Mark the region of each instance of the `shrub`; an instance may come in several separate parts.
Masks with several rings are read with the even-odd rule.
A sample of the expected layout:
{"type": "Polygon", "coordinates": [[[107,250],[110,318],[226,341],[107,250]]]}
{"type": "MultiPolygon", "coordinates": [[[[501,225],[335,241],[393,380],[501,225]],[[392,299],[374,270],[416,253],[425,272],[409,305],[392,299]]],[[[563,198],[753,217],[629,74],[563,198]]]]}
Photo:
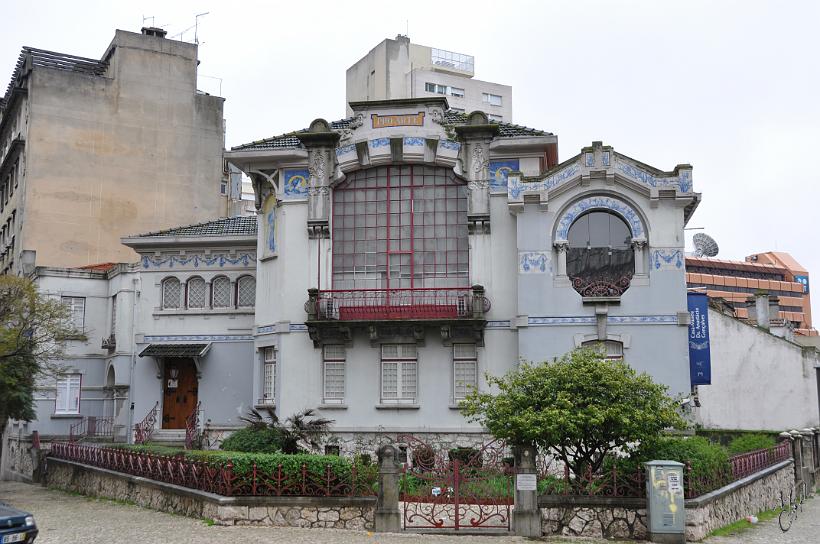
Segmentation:
{"type": "Polygon", "coordinates": [[[220,447],[222,450],[229,451],[252,453],[254,452],[263,453],[274,453],[280,451],[280,435],[275,429],[257,429],[252,427],[248,427],[236,431],[223,441],[220,447]]]}
{"type": "Polygon", "coordinates": [[[144,444],[115,444],[110,447],[117,449],[127,450],[139,453],[146,453],[154,455],[169,456],[173,456],[184,455],[185,451],[183,448],[178,447],[166,446],[157,444],[148,443],[144,444]]]}
{"type": "Polygon", "coordinates": [[[281,464],[283,473],[290,475],[301,475],[302,465],[306,465],[307,471],[313,475],[324,475],[328,465],[333,474],[339,477],[348,477],[353,466],[350,461],[342,457],[331,455],[268,453],[249,453],[212,450],[214,451],[192,451],[187,453],[187,457],[196,460],[223,465],[232,460],[234,473],[238,475],[252,474],[253,464],[256,463],[257,470],[270,474],[276,471],[281,464]]]}
{"type": "Polygon", "coordinates": [[[775,438],[770,435],[759,433],[753,433],[749,434],[744,434],[733,439],[727,447],[729,455],[736,455],[757,450],[774,447],[776,444],[775,438]]]}
{"type": "Polygon", "coordinates": [[[616,459],[610,458],[606,464],[607,468],[611,468],[613,462],[617,464],[618,470],[624,474],[632,474],[643,469],[643,463],[653,460],[671,460],[689,464],[691,468],[693,477],[702,478],[717,478],[727,473],[729,466],[729,457],[725,448],[702,437],[666,437],[646,442],[627,458],[616,459]]]}

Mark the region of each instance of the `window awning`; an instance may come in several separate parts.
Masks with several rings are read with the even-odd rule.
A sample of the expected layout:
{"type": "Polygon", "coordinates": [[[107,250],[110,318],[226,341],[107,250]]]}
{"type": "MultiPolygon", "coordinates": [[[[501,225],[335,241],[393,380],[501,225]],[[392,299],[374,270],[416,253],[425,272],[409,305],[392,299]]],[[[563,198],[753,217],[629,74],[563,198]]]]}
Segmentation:
{"type": "Polygon", "coordinates": [[[172,358],[170,357],[184,358],[188,357],[193,358],[203,357],[211,347],[211,343],[194,343],[178,344],[165,343],[161,344],[151,344],[146,347],[139,353],[139,357],[151,356],[152,357],[163,357],[172,358]]]}

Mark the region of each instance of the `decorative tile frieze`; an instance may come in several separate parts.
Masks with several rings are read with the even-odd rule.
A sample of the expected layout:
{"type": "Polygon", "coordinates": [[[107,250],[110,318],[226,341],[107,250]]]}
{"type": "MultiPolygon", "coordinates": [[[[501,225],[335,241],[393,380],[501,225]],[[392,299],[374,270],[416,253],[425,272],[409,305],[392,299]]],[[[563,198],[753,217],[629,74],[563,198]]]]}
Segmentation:
{"type": "Polygon", "coordinates": [[[622,159],[616,157],[615,168],[626,177],[653,188],[668,188],[677,186],[681,193],[688,193],[692,191],[692,172],[688,168],[679,170],[677,175],[669,176],[658,176],[648,172],[622,159]]]}
{"type": "Polygon", "coordinates": [[[275,325],[267,325],[265,326],[261,326],[257,327],[257,334],[267,334],[272,333],[275,331],[276,327],[275,325]]]}
{"type": "Polygon", "coordinates": [[[164,335],[160,336],[150,335],[144,335],[144,343],[165,342],[196,342],[200,341],[207,342],[229,342],[250,341],[254,340],[252,335],[164,335]]]}
{"type": "Polygon", "coordinates": [[[544,251],[529,251],[525,252],[519,252],[519,274],[541,274],[552,273],[551,259],[549,253],[544,251]]]}
{"type": "Polygon", "coordinates": [[[568,165],[559,171],[538,181],[524,181],[519,177],[509,178],[507,187],[508,191],[508,196],[510,200],[520,200],[523,193],[531,193],[551,190],[561,185],[567,181],[577,176],[580,172],[580,166],[577,162],[568,165]]]}
{"type": "Polygon", "coordinates": [[[593,196],[580,200],[567,209],[562,215],[558,221],[558,226],[555,239],[566,240],[568,235],[568,230],[577,217],[590,210],[597,209],[607,209],[621,216],[631,228],[633,238],[640,238],[645,237],[645,230],[641,219],[637,211],[628,204],[616,198],[605,196],[593,196]]]}
{"type": "MultiPolygon", "coordinates": [[[[635,316],[607,316],[607,325],[678,325],[678,319],[676,315],[637,315],[635,316]]],[[[549,326],[596,325],[596,316],[590,316],[541,317],[531,317],[528,318],[528,325],[533,326],[549,326]]]]}
{"type": "Polygon", "coordinates": [[[651,270],[655,271],[660,270],[683,270],[685,266],[685,258],[684,251],[679,248],[653,248],[650,253],[650,262],[651,270]]]}
{"type": "Polygon", "coordinates": [[[551,326],[574,325],[595,325],[597,319],[593,316],[554,317],[534,317],[530,316],[528,319],[528,325],[533,326],[551,326]]]}
{"type": "Polygon", "coordinates": [[[511,320],[491,320],[486,323],[485,328],[490,329],[511,329],[511,320]]]}
{"type": "Polygon", "coordinates": [[[253,253],[244,253],[233,257],[226,255],[206,255],[202,254],[184,255],[158,256],[160,257],[143,255],[141,259],[141,267],[145,269],[157,268],[191,267],[198,268],[206,267],[245,266],[253,266],[257,256],[253,253]]]}

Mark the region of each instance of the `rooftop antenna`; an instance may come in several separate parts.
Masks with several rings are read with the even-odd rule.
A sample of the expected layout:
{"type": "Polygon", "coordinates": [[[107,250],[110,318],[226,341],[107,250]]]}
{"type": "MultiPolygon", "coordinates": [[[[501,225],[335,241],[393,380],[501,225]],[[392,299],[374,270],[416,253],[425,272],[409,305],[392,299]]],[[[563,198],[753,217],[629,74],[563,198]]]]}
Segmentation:
{"type": "Polygon", "coordinates": [[[209,14],[209,12],[203,12],[205,13],[197,14],[195,17],[195,37],[194,42],[195,44],[199,44],[198,37],[198,20],[199,18],[209,14]]]}
{"type": "Polygon", "coordinates": [[[696,233],[693,237],[693,244],[695,248],[695,257],[715,257],[719,251],[719,247],[716,241],[710,236],[704,233],[696,233]]]}
{"type": "Polygon", "coordinates": [[[155,16],[147,16],[143,15],[142,18],[142,24],[143,28],[145,26],[145,22],[150,19],[152,21],[151,26],[153,27],[157,26],[155,24],[155,16]]]}

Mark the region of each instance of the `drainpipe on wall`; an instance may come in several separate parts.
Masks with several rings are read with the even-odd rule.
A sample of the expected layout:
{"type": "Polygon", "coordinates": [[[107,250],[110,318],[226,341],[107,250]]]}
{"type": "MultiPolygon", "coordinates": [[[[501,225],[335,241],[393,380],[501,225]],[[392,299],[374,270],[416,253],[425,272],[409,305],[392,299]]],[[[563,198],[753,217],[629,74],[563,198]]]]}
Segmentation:
{"type": "Polygon", "coordinates": [[[135,392],[135,384],[134,379],[136,360],[136,339],[135,335],[136,321],[138,313],[139,277],[132,278],[132,291],[133,295],[132,306],[132,317],[130,334],[131,344],[131,358],[129,368],[129,412],[127,434],[127,443],[133,443],[134,414],[135,392]]]}

